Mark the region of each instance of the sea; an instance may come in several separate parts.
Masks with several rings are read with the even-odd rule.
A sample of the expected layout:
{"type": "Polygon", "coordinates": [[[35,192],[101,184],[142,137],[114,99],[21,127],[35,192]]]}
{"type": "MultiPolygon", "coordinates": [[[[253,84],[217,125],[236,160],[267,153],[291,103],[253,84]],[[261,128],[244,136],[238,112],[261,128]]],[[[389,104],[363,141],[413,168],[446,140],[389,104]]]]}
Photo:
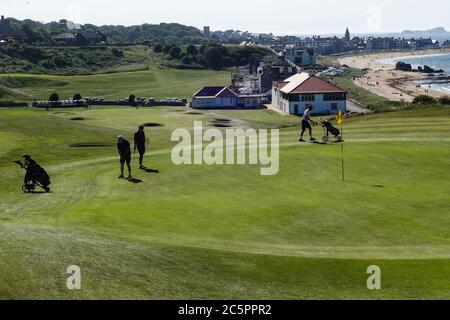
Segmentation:
{"type": "MultiPolygon", "coordinates": [[[[380,60],[381,63],[394,65],[400,61],[411,64],[415,68],[422,67],[426,65],[436,70],[444,70],[446,77],[430,77],[430,79],[417,81],[415,83],[429,87],[430,89],[450,94],[450,53],[443,54],[419,55],[409,56],[390,58],[380,60]]],[[[426,76],[424,73],[424,77],[426,76]]]]}

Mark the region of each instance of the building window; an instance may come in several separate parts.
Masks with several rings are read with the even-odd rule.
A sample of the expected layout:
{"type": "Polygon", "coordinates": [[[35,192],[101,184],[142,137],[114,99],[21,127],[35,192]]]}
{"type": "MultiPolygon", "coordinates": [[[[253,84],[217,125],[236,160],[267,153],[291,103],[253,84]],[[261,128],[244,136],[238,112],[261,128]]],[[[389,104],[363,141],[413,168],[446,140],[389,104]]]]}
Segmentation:
{"type": "Polygon", "coordinates": [[[337,111],[338,107],[338,104],[336,103],[332,103],[331,106],[331,110],[333,111],[337,111]]]}
{"type": "Polygon", "coordinates": [[[308,102],[315,101],[315,95],[313,94],[305,94],[301,95],[301,101],[304,102],[308,102]]]}
{"type": "Polygon", "coordinates": [[[327,93],[329,94],[324,94],[324,101],[341,101],[346,100],[346,96],[345,93],[327,93]]]}

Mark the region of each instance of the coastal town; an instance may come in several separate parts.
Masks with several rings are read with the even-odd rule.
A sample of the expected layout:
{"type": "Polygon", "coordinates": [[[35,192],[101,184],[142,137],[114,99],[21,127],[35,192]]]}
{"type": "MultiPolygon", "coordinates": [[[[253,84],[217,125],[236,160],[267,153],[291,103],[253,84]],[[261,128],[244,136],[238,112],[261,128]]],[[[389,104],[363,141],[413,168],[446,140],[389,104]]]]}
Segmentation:
{"type": "MultiPolygon", "coordinates": [[[[278,97],[279,83],[303,73],[315,77],[320,77],[329,83],[328,87],[335,87],[334,77],[347,73],[352,68],[358,68],[366,71],[364,75],[353,79],[354,83],[372,92],[396,101],[411,101],[419,94],[429,94],[437,98],[444,93],[433,90],[425,84],[431,81],[430,74],[438,81],[450,81],[443,71],[434,73],[429,66],[419,66],[419,72],[414,73],[382,62],[386,55],[382,52],[388,52],[390,57],[401,56],[406,52],[446,53],[449,49],[449,40],[440,42],[431,38],[365,37],[351,35],[349,28],[346,29],[343,37],[329,37],[315,36],[311,37],[277,36],[244,32],[234,32],[224,33],[212,31],[209,26],[205,26],[201,32],[205,39],[212,39],[225,43],[232,41],[231,39],[246,39],[239,43],[239,47],[263,47],[269,49],[274,55],[252,59],[248,65],[234,69],[231,84],[226,87],[205,88],[194,94],[189,105],[194,108],[259,108],[265,106],[275,107],[289,114],[300,114],[304,112],[306,97],[300,97],[299,104],[290,108],[282,107],[278,97]],[[322,57],[332,56],[336,63],[330,65],[322,62],[322,57]],[[423,80],[424,85],[417,84],[423,80]],[[218,99],[225,96],[226,100],[218,99]]],[[[37,37],[32,34],[26,26],[20,28],[2,15],[0,22],[0,45],[5,46],[12,43],[38,46],[73,47],[103,46],[108,45],[120,48],[123,44],[110,40],[107,35],[98,30],[80,30],[79,26],[63,18],[53,26],[55,33],[49,35],[49,43],[40,43],[37,37]],[[58,33],[57,30],[66,30],[58,33]]],[[[318,105],[315,112],[326,113],[334,113],[348,110],[339,101],[319,102],[315,100],[318,105]]],[[[70,100],[60,103],[67,106],[104,104],[106,99],[99,97],[91,100],[77,101],[70,100]]],[[[135,103],[142,105],[170,104],[170,101],[177,101],[175,105],[181,103],[180,99],[167,98],[158,103],[154,98],[139,98],[135,103]]],[[[41,107],[55,106],[55,102],[35,101],[33,105],[41,107]]],[[[130,96],[115,103],[122,104],[130,100],[130,96]]],[[[321,90],[323,85],[309,90],[321,90]]],[[[335,93],[332,89],[327,95],[335,93]]]]}

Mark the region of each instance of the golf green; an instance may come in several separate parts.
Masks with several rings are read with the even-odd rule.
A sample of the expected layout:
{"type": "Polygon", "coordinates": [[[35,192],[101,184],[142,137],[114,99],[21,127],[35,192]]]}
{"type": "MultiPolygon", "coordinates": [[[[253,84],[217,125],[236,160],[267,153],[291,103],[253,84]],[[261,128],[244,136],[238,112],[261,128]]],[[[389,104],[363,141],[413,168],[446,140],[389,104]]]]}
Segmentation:
{"type": "MultiPolygon", "coordinates": [[[[404,299],[449,299],[450,278],[450,109],[441,107],[423,107],[409,111],[361,116],[347,119],[344,125],[346,182],[341,181],[341,144],[298,144],[298,118],[280,115],[270,110],[249,110],[188,112],[183,108],[155,108],[104,107],[91,110],[72,109],[47,112],[33,109],[0,109],[0,298],[127,299],[404,299]],[[227,119],[233,128],[280,129],[280,170],[276,176],[260,176],[260,165],[173,165],[171,133],[178,128],[192,129],[193,121],[202,121],[205,128],[213,128],[217,119],[227,119]],[[133,158],[134,176],[140,183],[117,179],[119,167],[114,138],[120,133],[130,138],[139,124],[153,124],[145,129],[150,140],[146,162],[149,172],[137,170],[137,158],[133,158]],[[25,153],[31,154],[52,176],[52,193],[23,194],[20,187],[23,175],[11,162],[25,153]],[[82,270],[82,291],[69,291],[66,287],[66,267],[77,264],[82,270]],[[382,290],[367,290],[367,268],[370,264],[380,266],[382,273],[382,290]]],[[[322,128],[314,127],[314,133],[318,139],[323,135],[322,128]]]]}

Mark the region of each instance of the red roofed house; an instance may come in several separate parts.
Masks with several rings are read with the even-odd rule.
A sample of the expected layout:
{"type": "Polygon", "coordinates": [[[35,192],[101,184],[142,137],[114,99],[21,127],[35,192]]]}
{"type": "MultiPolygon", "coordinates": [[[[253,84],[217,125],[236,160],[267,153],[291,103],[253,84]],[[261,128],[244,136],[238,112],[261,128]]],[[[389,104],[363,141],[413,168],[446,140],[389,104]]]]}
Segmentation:
{"type": "Polygon", "coordinates": [[[193,95],[192,106],[194,108],[207,108],[211,109],[216,108],[220,109],[223,108],[254,108],[261,107],[262,103],[261,101],[262,99],[260,95],[239,95],[226,86],[219,87],[205,87],[193,95]]]}
{"type": "Polygon", "coordinates": [[[305,110],[307,105],[311,105],[314,107],[313,114],[334,114],[340,111],[346,112],[346,91],[330,83],[315,76],[310,75],[307,73],[299,73],[283,81],[277,81],[273,83],[272,94],[272,105],[284,112],[288,114],[297,115],[301,115],[305,110]]]}

